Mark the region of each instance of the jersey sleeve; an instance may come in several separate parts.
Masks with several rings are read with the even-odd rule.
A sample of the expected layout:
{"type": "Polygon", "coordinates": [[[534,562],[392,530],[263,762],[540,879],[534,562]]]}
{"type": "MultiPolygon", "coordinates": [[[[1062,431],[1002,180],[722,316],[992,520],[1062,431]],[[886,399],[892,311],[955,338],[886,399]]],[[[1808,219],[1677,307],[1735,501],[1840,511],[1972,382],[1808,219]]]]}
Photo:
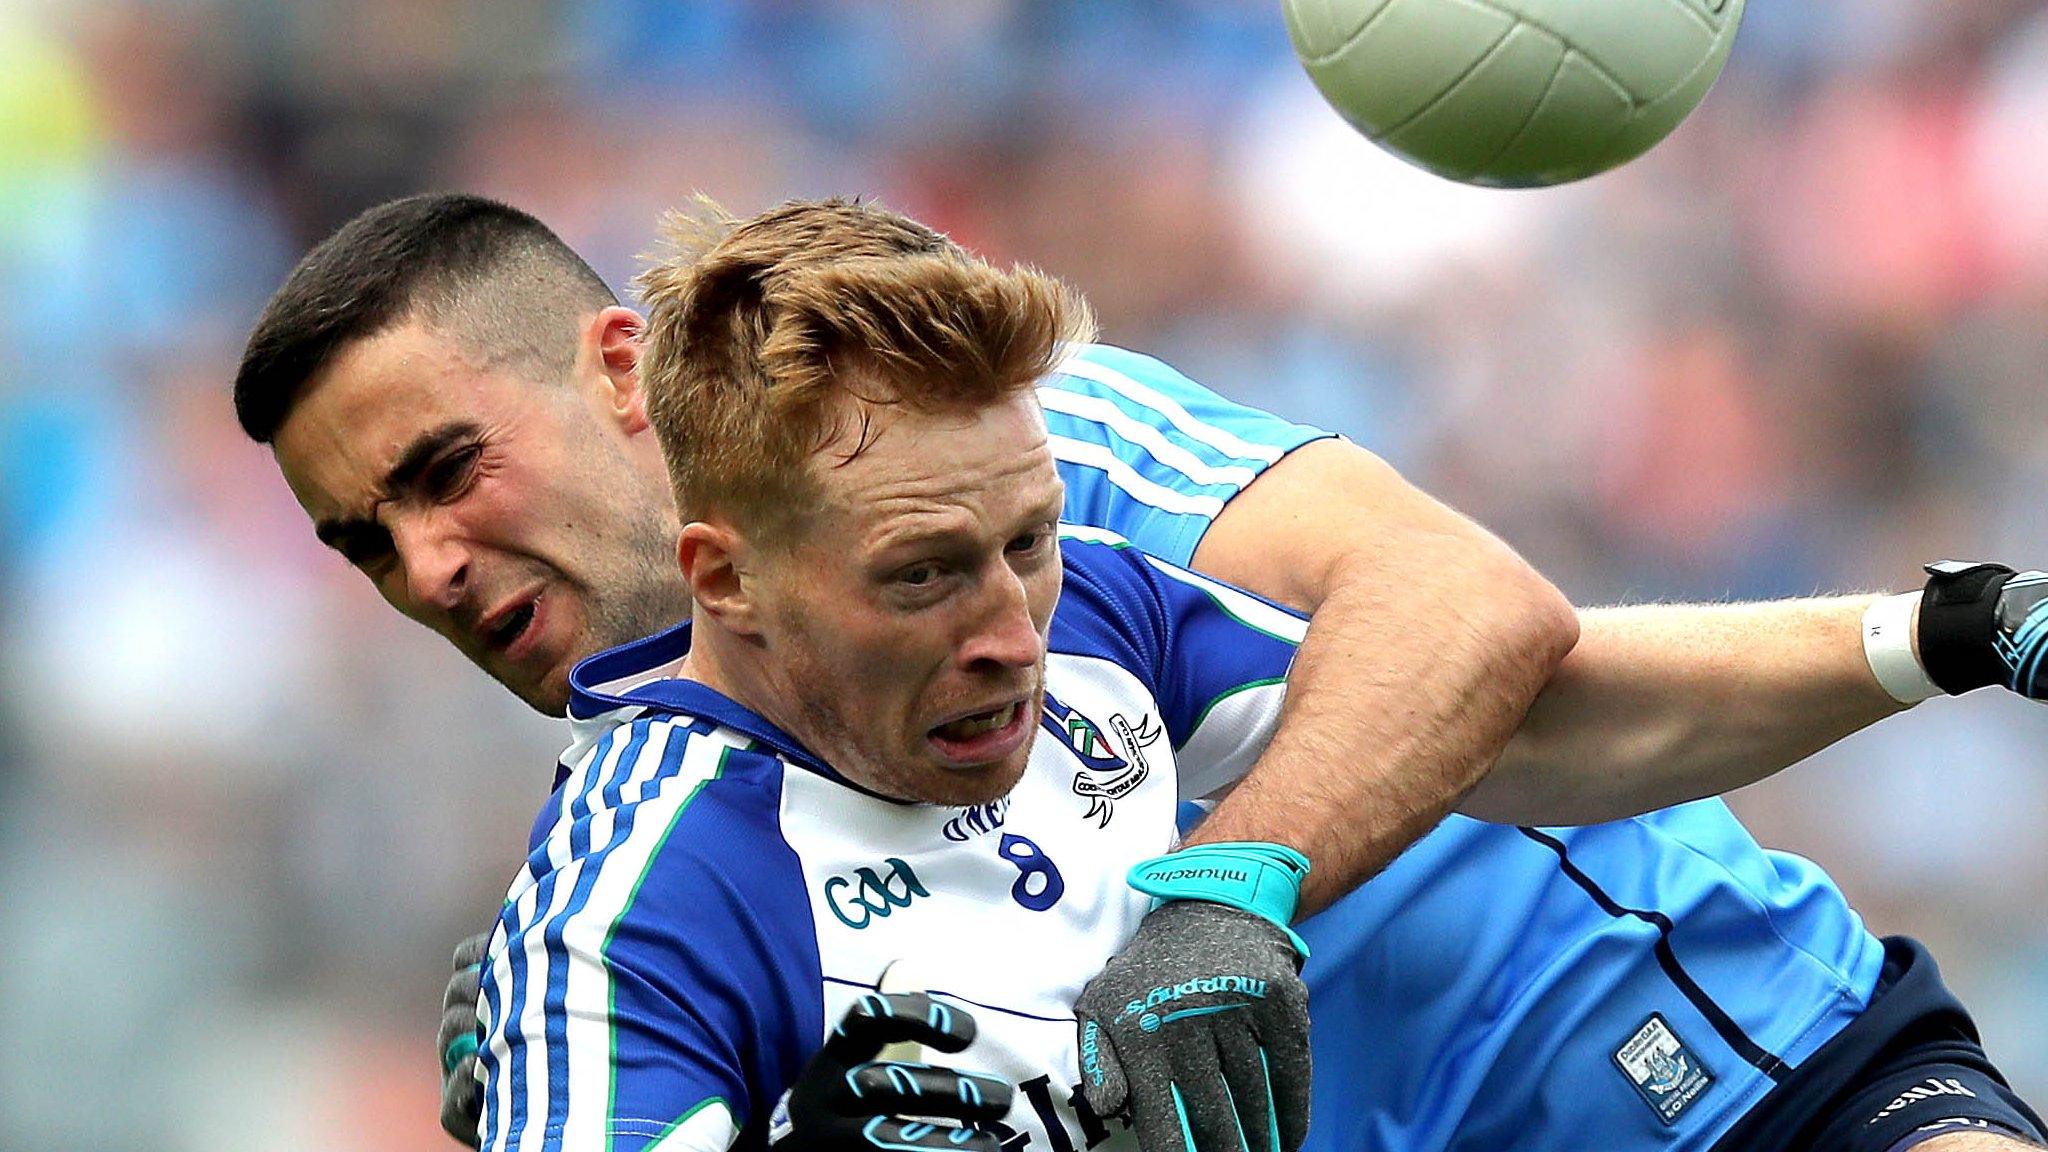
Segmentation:
{"type": "Polygon", "coordinates": [[[1308,625],[1305,617],[1251,594],[1139,551],[1112,534],[1069,525],[1062,540],[1067,579],[1063,610],[1071,600],[1075,610],[1055,619],[1055,645],[1106,657],[1141,677],[1156,699],[1175,754],[1182,800],[1207,796],[1242,777],[1264,750],[1278,724],[1288,668],[1308,625]]]}
{"type": "Polygon", "coordinates": [[[488,1152],[594,1148],[672,1152],[722,1152],[756,1132],[823,1034],[815,933],[796,858],[774,830],[780,772],[732,771],[734,759],[768,760],[742,751],[730,735],[673,718],[645,717],[617,727],[574,764],[554,804],[560,815],[537,845],[508,897],[482,975],[482,1148],[488,1152]]]}
{"type": "Polygon", "coordinates": [[[1292,449],[1332,434],[1229,401],[1154,358],[1106,345],[1078,347],[1039,388],[1054,453],[1067,486],[1066,520],[1115,532],[1147,551],[1180,565],[1189,563],[1204,533],[1230,499],[1292,449]]]}

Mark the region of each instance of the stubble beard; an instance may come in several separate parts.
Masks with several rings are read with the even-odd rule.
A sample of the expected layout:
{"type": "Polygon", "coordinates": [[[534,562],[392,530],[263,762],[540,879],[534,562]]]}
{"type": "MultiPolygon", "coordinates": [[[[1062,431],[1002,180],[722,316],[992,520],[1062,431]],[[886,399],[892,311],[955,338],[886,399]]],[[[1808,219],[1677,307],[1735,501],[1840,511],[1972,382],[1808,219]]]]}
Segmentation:
{"type": "Polygon", "coordinates": [[[668,529],[664,529],[661,516],[636,521],[628,539],[615,554],[616,560],[607,571],[590,573],[588,581],[578,583],[559,571],[551,573],[550,586],[576,598],[582,613],[582,635],[566,669],[558,669],[565,682],[556,691],[548,681],[534,686],[530,693],[520,693],[528,704],[548,714],[561,715],[567,710],[569,691],[566,681],[575,664],[598,653],[659,633],[690,617],[689,589],[676,565],[666,562],[675,528],[672,516],[667,518],[668,529]]]}
{"type": "Polygon", "coordinates": [[[863,788],[897,800],[951,807],[966,807],[994,802],[1013,791],[1028,766],[1031,741],[1003,761],[961,770],[945,767],[932,758],[920,758],[915,744],[901,756],[876,755],[865,749],[850,723],[835,708],[800,693],[796,703],[806,733],[792,733],[844,777],[863,788]]]}

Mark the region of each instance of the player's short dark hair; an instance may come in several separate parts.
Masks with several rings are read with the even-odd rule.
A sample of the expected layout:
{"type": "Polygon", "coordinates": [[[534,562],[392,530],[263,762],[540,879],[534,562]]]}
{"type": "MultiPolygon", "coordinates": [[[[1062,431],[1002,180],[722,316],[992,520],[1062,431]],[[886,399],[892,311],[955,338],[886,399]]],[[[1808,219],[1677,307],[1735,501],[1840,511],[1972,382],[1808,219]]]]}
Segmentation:
{"type": "Polygon", "coordinates": [[[574,355],[573,324],[593,310],[618,301],[596,272],[536,217],[505,204],[474,195],[433,193],[391,201],[357,215],[304,256],[268,302],[248,339],[234,384],[236,418],[250,438],[268,444],[289,415],[304,385],[348,345],[416,317],[447,328],[449,335],[494,360],[514,357],[565,374],[574,355]]]}

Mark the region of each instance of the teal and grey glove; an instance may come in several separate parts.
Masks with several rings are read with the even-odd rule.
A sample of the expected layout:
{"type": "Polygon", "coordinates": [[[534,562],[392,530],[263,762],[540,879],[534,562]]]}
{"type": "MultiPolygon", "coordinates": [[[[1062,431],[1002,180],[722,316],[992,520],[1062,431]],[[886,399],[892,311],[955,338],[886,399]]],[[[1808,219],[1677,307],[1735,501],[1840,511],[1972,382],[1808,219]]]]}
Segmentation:
{"type": "Polygon", "coordinates": [[[454,950],[451,975],[445,990],[442,1017],[437,1037],[442,1073],[440,1118],[443,1127],[453,1138],[474,1149],[480,1145],[480,1121],[483,1101],[482,1088],[476,1076],[479,1029],[478,1004],[480,985],[480,963],[486,952],[490,933],[481,934],[462,941],[454,950]]]}
{"type": "Polygon", "coordinates": [[[1202,844],[1141,863],[1129,874],[1132,886],[1163,901],[1143,920],[1132,940],[1084,990],[1076,1005],[1085,1099],[1100,1116],[1125,1116],[1136,1130],[1142,1152],[1295,1152],[1303,1143],[1308,1121],[1310,1077],[1307,991],[1298,973],[1307,947],[1288,926],[1309,862],[1294,850],[1266,843],[1202,844]]]}

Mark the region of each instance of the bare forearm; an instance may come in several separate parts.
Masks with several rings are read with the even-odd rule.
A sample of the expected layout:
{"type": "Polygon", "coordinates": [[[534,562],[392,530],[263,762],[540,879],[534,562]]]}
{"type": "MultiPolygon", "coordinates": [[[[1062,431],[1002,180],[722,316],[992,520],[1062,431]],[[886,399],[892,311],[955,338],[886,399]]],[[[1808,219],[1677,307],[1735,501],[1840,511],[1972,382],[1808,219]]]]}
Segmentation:
{"type": "Polygon", "coordinates": [[[1310,914],[1374,874],[1441,821],[1494,760],[1550,670],[1552,640],[1515,648],[1462,619],[1424,636],[1409,629],[1392,634],[1384,625],[1385,608],[1363,591],[1339,590],[1320,608],[1290,673],[1287,711],[1273,742],[1245,780],[1201,827],[1193,840],[1272,840],[1291,844],[1309,855],[1315,866],[1303,890],[1300,914],[1310,914]]]}
{"type": "Polygon", "coordinates": [[[1494,770],[1469,796],[1460,810],[1483,819],[1525,824],[1578,824],[1615,819],[1752,784],[1901,708],[1880,688],[1863,653],[1860,621],[1873,596],[1853,596],[1756,604],[1591,609],[1581,612],[1581,640],[1537,699],[1494,770]]]}

